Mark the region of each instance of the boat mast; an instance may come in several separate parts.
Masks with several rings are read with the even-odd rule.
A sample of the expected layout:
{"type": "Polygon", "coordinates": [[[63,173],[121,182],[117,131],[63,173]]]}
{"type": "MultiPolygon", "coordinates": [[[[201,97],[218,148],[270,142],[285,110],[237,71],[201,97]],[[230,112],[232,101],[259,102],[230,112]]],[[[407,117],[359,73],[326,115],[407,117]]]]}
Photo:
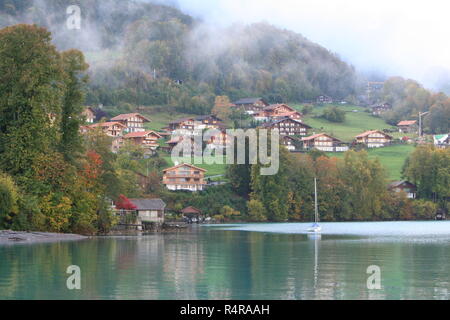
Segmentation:
{"type": "Polygon", "coordinates": [[[317,180],[318,179],[314,178],[315,195],[315,223],[318,223],[319,218],[318,217],[318,211],[317,194],[317,180]]]}

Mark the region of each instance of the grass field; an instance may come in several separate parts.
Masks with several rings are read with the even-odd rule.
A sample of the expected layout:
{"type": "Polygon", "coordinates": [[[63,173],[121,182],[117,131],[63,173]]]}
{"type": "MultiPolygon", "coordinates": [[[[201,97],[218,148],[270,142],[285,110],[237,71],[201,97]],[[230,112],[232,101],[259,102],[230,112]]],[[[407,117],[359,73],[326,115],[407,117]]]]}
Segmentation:
{"type": "MultiPolygon", "coordinates": [[[[392,129],[393,127],[387,124],[383,119],[372,116],[370,113],[365,112],[365,108],[348,105],[340,105],[338,108],[346,111],[346,120],[342,123],[337,123],[331,122],[325,119],[314,117],[321,115],[327,106],[314,106],[313,113],[304,117],[304,122],[314,128],[313,132],[318,133],[325,132],[345,142],[350,142],[354,140],[355,136],[368,130],[373,130],[392,129]]],[[[299,105],[295,105],[296,109],[301,110],[303,106],[299,105]]]]}
{"type": "MultiPolygon", "coordinates": [[[[399,180],[401,177],[401,171],[405,160],[408,156],[415,148],[413,145],[395,145],[382,148],[376,148],[368,150],[369,158],[374,159],[378,158],[382,165],[386,168],[388,175],[388,180],[399,180]]],[[[345,155],[342,153],[328,153],[329,156],[333,156],[336,157],[341,158],[345,155]]]]}

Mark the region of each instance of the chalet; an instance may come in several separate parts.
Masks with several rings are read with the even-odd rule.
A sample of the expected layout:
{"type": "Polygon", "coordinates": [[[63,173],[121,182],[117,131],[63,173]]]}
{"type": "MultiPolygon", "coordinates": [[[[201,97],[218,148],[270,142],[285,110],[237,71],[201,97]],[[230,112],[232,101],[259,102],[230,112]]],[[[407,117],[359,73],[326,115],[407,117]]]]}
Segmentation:
{"type": "Polygon", "coordinates": [[[163,200],[159,199],[129,199],[131,203],[135,206],[135,210],[137,214],[137,224],[148,223],[164,223],[165,211],[166,205],[163,200]]]}
{"type": "Polygon", "coordinates": [[[126,126],[119,122],[101,122],[103,123],[98,123],[87,126],[82,126],[80,129],[82,133],[86,133],[89,130],[100,128],[107,135],[111,137],[118,137],[122,136],[124,131],[126,130],[126,126]]]}
{"type": "Polygon", "coordinates": [[[383,103],[381,104],[376,104],[370,107],[373,115],[380,115],[388,111],[392,110],[392,105],[388,103],[383,103]]]}
{"type": "Polygon", "coordinates": [[[318,95],[320,96],[316,97],[316,103],[319,104],[331,104],[333,103],[333,99],[330,97],[326,95],[318,95]]]}
{"type": "Polygon", "coordinates": [[[159,140],[157,139],[163,138],[159,134],[153,131],[144,131],[140,132],[131,132],[123,136],[124,141],[130,141],[135,144],[141,146],[148,151],[154,152],[158,147],[159,145],[157,141],[159,140]]]}
{"type": "Polygon", "coordinates": [[[243,108],[244,111],[249,114],[254,114],[259,112],[269,105],[264,99],[260,98],[245,98],[234,102],[233,104],[237,107],[239,108],[243,108]]]}
{"type": "Polygon", "coordinates": [[[396,181],[389,184],[388,189],[391,191],[396,192],[400,192],[402,191],[406,193],[407,197],[411,199],[416,199],[417,189],[416,185],[413,184],[408,181],[402,181],[396,181]]]}
{"type": "Polygon", "coordinates": [[[93,109],[89,107],[87,107],[87,108],[83,110],[82,115],[85,121],[85,123],[91,124],[95,122],[95,113],[93,109]]]}
{"type": "Polygon", "coordinates": [[[300,141],[294,137],[290,136],[281,136],[280,141],[281,145],[282,145],[292,152],[297,150],[297,145],[298,145],[300,141]]]}
{"type": "Polygon", "coordinates": [[[405,121],[400,121],[397,125],[398,129],[400,133],[416,133],[418,132],[418,128],[417,121],[415,120],[403,120],[405,121]]]}
{"type": "Polygon", "coordinates": [[[163,170],[163,184],[166,185],[167,189],[175,191],[176,190],[198,191],[202,191],[206,183],[204,180],[204,175],[206,170],[187,163],[183,163],[167,169],[163,170]]]}
{"type": "Polygon", "coordinates": [[[287,117],[296,120],[301,121],[302,117],[302,114],[286,104],[274,104],[266,107],[261,111],[252,115],[256,121],[272,121],[287,117]]]}
{"type": "Polygon", "coordinates": [[[444,134],[440,135],[435,135],[433,136],[434,144],[436,147],[441,148],[450,148],[450,134],[444,134]]]}
{"type": "Polygon", "coordinates": [[[128,132],[138,132],[145,131],[144,127],[144,123],[149,122],[151,120],[147,118],[138,113],[130,113],[128,114],[121,114],[111,119],[111,121],[119,122],[126,126],[128,132]]]}
{"type": "Polygon", "coordinates": [[[195,128],[195,117],[191,117],[187,118],[183,118],[179,119],[169,122],[167,129],[169,131],[173,133],[175,132],[173,131],[177,131],[178,134],[192,134],[195,128]]]}
{"type": "Polygon", "coordinates": [[[319,133],[321,134],[316,134],[308,137],[302,138],[303,145],[304,149],[315,149],[320,150],[326,152],[343,152],[348,151],[349,147],[340,140],[329,135],[324,133],[319,133]]]}
{"type": "Polygon", "coordinates": [[[359,143],[364,144],[369,148],[383,147],[390,144],[393,138],[387,134],[381,131],[377,130],[370,130],[372,131],[367,131],[355,137],[356,143],[359,143]]]}
{"type": "Polygon", "coordinates": [[[311,127],[297,120],[289,118],[285,118],[271,122],[266,122],[260,127],[267,129],[278,129],[280,134],[281,135],[292,136],[294,135],[305,136],[308,134],[308,130],[312,128],[311,127]]]}
{"type": "Polygon", "coordinates": [[[194,119],[198,123],[196,127],[199,129],[216,129],[222,126],[222,120],[217,117],[218,116],[212,115],[206,115],[202,116],[199,116],[194,119]]]}

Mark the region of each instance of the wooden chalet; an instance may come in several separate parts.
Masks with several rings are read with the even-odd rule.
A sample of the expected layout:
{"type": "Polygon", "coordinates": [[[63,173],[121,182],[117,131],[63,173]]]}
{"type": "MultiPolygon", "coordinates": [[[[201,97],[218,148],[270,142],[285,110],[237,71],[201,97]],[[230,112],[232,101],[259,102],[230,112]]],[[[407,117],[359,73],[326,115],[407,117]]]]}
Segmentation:
{"type": "Polygon", "coordinates": [[[195,191],[202,191],[206,183],[204,179],[204,175],[206,170],[187,163],[183,163],[163,170],[163,184],[170,190],[174,191],[178,190],[195,191]]]}
{"type": "Polygon", "coordinates": [[[267,129],[278,129],[280,134],[280,135],[291,136],[296,135],[301,136],[305,136],[308,134],[308,130],[312,128],[311,127],[297,120],[286,117],[275,121],[263,123],[261,127],[267,129]]]}
{"type": "Polygon", "coordinates": [[[315,149],[326,152],[343,152],[348,151],[349,147],[340,140],[325,133],[319,133],[308,137],[302,138],[303,148],[307,150],[311,149],[315,149]]]}
{"type": "Polygon", "coordinates": [[[400,133],[417,133],[418,131],[418,127],[417,120],[403,120],[405,121],[400,121],[397,125],[397,127],[400,133]]]}
{"type": "Polygon", "coordinates": [[[138,113],[130,113],[128,114],[121,114],[111,119],[111,121],[119,122],[126,126],[128,132],[138,132],[145,131],[144,127],[144,123],[149,122],[151,120],[147,118],[138,113]]]}
{"type": "Polygon", "coordinates": [[[402,181],[395,181],[389,184],[388,189],[391,191],[396,192],[400,192],[402,191],[406,193],[407,197],[411,199],[415,199],[417,194],[417,188],[414,184],[404,180],[402,181]]]}
{"type": "Polygon", "coordinates": [[[331,104],[333,103],[333,99],[329,96],[325,95],[318,95],[320,96],[316,97],[316,103],[319,104],[331,104]]]}
{"type": "Polygon", "coordinates": [[[195,127],[195,117],[186,117],[169,122],[167,129],[169,131],[173,133],[176,131],[180,134],[190,134],[194,131],[195,127]]]}
{"type": "Polygon", "coordinates": [[[241,108],[247,113],[250,114],[254,114],[259,112],[269,105],[264,99],[260,98],[243,98],[245,99],[241,99],[234,102],[233,103],[236,107],[241,108]]]}
{"type": "Polygon", "coordinates": [[[111,137],[121,137],[126,129],[126,126],[119,122],[100,122],[102,123],[98,123],[87,126],[83,126],[79,128],[83,134],[89,130],[96,129],[100,128],[105,134],[111,137]]]}
{"type": "Polygon", "coordinates": [[[302,121],[301,120],[303,116],[302,114],[286,104],[274,104],[266,107],[261,111],[253,115],[254,119],[258,121],[272,121],[287,117],[298,121],[302,121]]]}
{"type": "Polygon", "coordinates": [[[370,130],[372,131],[367,131],[355,137],[355,139],[356,143],[360,143],[365,145],[369,148],[383,147],[388,145],[392,142],[393,138],[389,135],[381,131],[377,130],[370,130]]]}
{"type": "Polygon", "coordinates": [[[388,103],[383,103],[381,104],[376,104],[370,107],[373,115],[380,115],[388,111],[392,110],[392,105],[388,103]]]}
{"type": "Polygon", "coordinates": [[[130,141],[135,144],[141,146],[148,151],[151,151],[152,153],[157,149],[159,145],[157,141],[159,141],[157,140],[163,137],[154,131],[143,131],[141,132],[131,132],[123,136],[124,141],[130,141]]]}
{"type": "Polygon", "coordinates": [[[85,123],[90,124],[94,123],[96,118],[94,110],[90,107],[88,107],[83,110],[82,115],[85,121],[85,123]]]}

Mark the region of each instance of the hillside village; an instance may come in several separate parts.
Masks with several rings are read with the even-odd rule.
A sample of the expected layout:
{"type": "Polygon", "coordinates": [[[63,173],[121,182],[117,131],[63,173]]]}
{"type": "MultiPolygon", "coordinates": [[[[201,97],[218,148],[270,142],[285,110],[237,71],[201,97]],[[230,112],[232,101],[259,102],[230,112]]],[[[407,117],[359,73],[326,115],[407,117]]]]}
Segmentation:
{"type": "MultiPolygon", "coordinates": [[[[450,134],[428,135],[421,134],[417,120],[401,120],[394,128],[370,128],[368,123],[366,130],[345,141],[333,136],[332,130],[324,126],[319,128],[308,125],[309,117],[305,117],[298,105],[294,107],[284,103],[270,104],[262,98],[244,98],[226,104],[220,99],[216,99],[216,107],[212,110],[228,109],[243,115],[249,119],[242,128],[222,119],[216,114],[198,115],[180,118],[170,121],[158,130],[152,130],[152,117],[138,113],[120,114],[109,119],[97,119],[94,108],[88,106],[84,111],[85,125],[79,128],[82,134],[100,128],[104,134],[112,138],[111,150],[116,153],[127,143],[140,147],[148,157],[163,155],[167,158],[175,147],[187,142],[191,144],[194,153],[194,137],[207,129],[216,129],[220,134],[207,140],[201,148],[225,148],[233,138],[227,134],[226,129],[237,129],[260,128],[279,131],[280,137],[280,145],[292,153],[306,153],[315,150],[328,154],[341,154],[349,150],[373,150],[383,148],[394,149],[398,146],[408,146],[407,153],[399,156],[403,161],[415,145],[433,144],[438,148],[450,148],[450,134]]],[[[216,175],[214,181],[208,178],[208,165],[194,165],[188,162],[176,162],[161,171],[161,182],[167,190],[174,192],[182,191],[201,192],[208,188],[227,183],[223,174],[216,175]]],[[[160,199],[130,199],[130,205],[124,207],[116,204],[116,211],[123,215],[126,208],[138,211],[137,220],[141,223],[162,223],[164,219],[164,209],[160,199]],[[148,203],[157,204],[153,206],[148,203]]],[[[348,106],[346,101],[334,102],[330,96],[319,95],[314,102],[305,103],[314,110],[330,106],[345,110],[349,113],[369,114],[371,117],[378,118],[384,113],[393,109],[390,103],[378,103],[361,107],[348,106]]],[[[413,183],[403,180],[391,181],[386,187],[389,192],[405,192],[408,199],[417,199],[417,188],[413,183]]],[[[186,221],[194,222],[205,221],[206,217],[201,215],[201,210],[191,206],[180,211],[186,221]]],[[[146,176],[139,173],[145,181],[146,176]]]]}

